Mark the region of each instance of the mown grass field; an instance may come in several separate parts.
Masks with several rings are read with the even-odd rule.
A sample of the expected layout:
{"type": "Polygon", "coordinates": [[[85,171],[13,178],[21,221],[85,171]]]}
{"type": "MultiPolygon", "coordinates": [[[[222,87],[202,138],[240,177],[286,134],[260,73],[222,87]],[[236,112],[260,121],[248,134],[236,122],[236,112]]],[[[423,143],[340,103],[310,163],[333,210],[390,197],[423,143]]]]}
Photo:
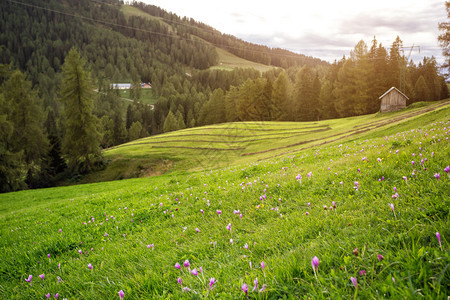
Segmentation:
{"type": "Polygon", "coordinates": [[[216,50],[218,54],[218,65],[210,68],[211,69],[232,70],[235,68],[254,68],[262,73],[277,67],[262,64],[250,61],[239,57],[223,49],[216,47],[216,50]]]}
{"type": "Polygon", "coordinates": [[[439,102],[398,112],[386,114],[376,114],[344,119],[328,120],[316,122],[250,122],[228,123],[183,130],[133,141],[108,150],[104,152],[106,159],[111,162],[105,170],[86,177],[83,182],[91,182],[158,175],[168,172],[187,172],[226,167],[232,165],[252,162],[291,153],[323,144],[340,143],[344,141],[354,139],[370,133],[374,134],[378,131],[382,133],[387,128],[396,125],[394,130],[401,129],[401,125],[413,122],[419,126],[422,121],[419,116],[425,112],[436,109],[434,113],[426,118],[438,118],[449,114],[450,109],[447,102],[439,102]]]}
{"type": "MultiPolygon", "coordinates": [[[[139,101],[140,101],[145,104],[148,104],[155,105],[159,98],[158,97],[154,95],[153,91],[150,89],[141,89],[141,97],[139,101]]],[[[121,98],[125,98],[131,100],[132,100],[131,97],[130,90],[126,89],[124,90],[119,90],[120,96],[121,98]]]]}
{"type": "MultiPolygon", "coordinates": [[[[231,135],[235,126],[240,136],[247,132],[250,137],[239,137],[238,143],[214,143],[216,148],[246,146],[240,153],[245,155],[241,164],[204,171],[167,174],[153,177],[12,193],[0,195],[0,220],[2,259],[0,278],[1,299],[44,299],[58,294],[59,299],[119,299],[119,291],[123,291],[125,299],[247,299],[327,298],[332,299],[410,299],[414,298],[447,299],[449,292],[449,233],[450,181],[449,110],[448,105],[401,123],[398,117],[416,110],[384,115],[367,116],[346,120],[337,120],[314,124],[293,124],[276,123],[260,132],[248,124],[224,125],[185,131],[157,137],[168,144],[172,136],[199,133],[209,142],[223,140],[205,133],[220,130],[231,135]],[[305,139],[325,138],[308,144],[288,146],[298,140],[291,136],[313,130],[324,124],[349,137],[333,141],[340,135],[326,136],[327,131],[310,132],[305,139]],[[286,142],[268,139],[278,126],[287,130],[286,142]],[[267,138],[263,146],[245,140],[267,138]],[[313,257],[318,257],[318,267],[313,268],[313,257]]],[[[108,155],[149,156],[149,149],[140,151],[138,146],[124,145],[108,155]]],[[[203,161],[215,159],[205,154],[203,161]]],[[[177,153],[176,147],[167,152],[177,153]]]]}

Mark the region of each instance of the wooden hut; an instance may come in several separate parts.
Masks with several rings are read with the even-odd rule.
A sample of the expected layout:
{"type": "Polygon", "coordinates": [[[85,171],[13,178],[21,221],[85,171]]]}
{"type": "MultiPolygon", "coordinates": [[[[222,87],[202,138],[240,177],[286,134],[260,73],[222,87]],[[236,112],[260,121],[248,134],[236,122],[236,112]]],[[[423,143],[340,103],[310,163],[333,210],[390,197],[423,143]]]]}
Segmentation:
{"type": "Polygon", "coordinates": [[[381,96],[379,98],[381,101],[381,105],[380,110],[381,112],[385,112],[394,111],[402,109],[406,107],[406,103],[409,98],[399,90],[397,88],[393,87],[386,92],[381,96]]]}

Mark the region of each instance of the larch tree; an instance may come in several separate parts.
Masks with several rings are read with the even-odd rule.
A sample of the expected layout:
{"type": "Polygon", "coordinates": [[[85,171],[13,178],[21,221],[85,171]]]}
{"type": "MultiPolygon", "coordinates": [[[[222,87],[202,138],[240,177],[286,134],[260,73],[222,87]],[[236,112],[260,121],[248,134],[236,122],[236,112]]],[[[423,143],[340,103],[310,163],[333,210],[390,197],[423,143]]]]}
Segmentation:
{"type": "MultiPolygon", "coordinates": [[[[445,63],[443,67],[447,67],[447,78],[449,74],[450,64],[450,22],[446,21],[448,22],[443,22],[439,23],[439,29],[442,33],[438,36],[438,40],[443,50],[443,54],[445,57],[445,63]]],[[[450,19],[450,1],[445,2],[447,14],[447,19],[450,19]]]]}
{"type": "Polygon", "coordinates": [[[9,120],[13,125],[13,138],[11,141],[11,148],[13,152],[23,152],[24,173],[26,171],[26,182],[29,187],[35,187],[40,173],[43,171],[43,160],[46,156],[48,152],[49,146],[48,140],[44,133],[43,126],[43,114],[36,91],[32,90],[31,83],[25,79],[25,75],[19,71],[14,71],[9,79],[4,83],[3,88],[5,98],[10,109],[9,120]]]}
{"type": "Polygon", "coordinates": [[[62,151],[68,162],[70,167],[74,170],[78,168],[81,172],[89,172],[93,168],[92,160],[101,157],[101,152],[100,145],[101,137],[97,129],[98,119],[93,115],[94,101],[94,89],[92,79],[86,65],[86,60],[82,58],[78,51],[72,48],[66,58],[62,67],[63,77],[60,89],[60,99],[64,106],[64,111],[66,119],[65,129],[65,133],[62,146],[62,151]]]}

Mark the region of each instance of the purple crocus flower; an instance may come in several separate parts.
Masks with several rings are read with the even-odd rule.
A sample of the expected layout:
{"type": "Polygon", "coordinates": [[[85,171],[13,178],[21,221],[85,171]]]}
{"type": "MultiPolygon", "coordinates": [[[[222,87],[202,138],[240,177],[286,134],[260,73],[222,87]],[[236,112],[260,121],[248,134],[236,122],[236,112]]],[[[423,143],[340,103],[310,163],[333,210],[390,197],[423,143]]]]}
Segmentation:
{"type": "Polygon", "coordinates": [[[252,292],[257,291],[258,285],[258,280],[259,279],[255,278],[254,283],[254,287],[252,291],[252,292]]]}
{"type": "Polygon", "coordinates": [[[195,229],[198,234],[200,230],[199,229],[199,228],[197,228],[195,229]]]}
{"type": "Polygon", "coordinates": [[[260,293],[265,291],[265,290],[267,286],[268,285],[264,284],[263,285],[259,291],[260,293]]]}
{"type": "Polygon", "coordinates": [[[33,275],[30,274],[27,280],[26,278],[25,281],[29,282],[31,284],[32,279],[33,275]]]}
{"type": "Polygon", "coordinates": [[[220,215],[222,213],[221,210],[217,210],[217,214],[220,215]]]}
{"type": "Polygon", "coordinates": [[[439,232],[436,232],[436,236],[442,252],[442,249],[443,251],[441,241],[441,237],[439,232]]]}
{"type": "Polygon", "coordinates": [[[356,289],[357,287],[357,278],[355,277],[351,277],[351,281],[355,287],[356,289]]]}
{"type": "Polygon", "coordinates": [[[215,278],[210,278],[209,284],[210,290],[212,290],[214,286],[214,285],[217,281],[216,282],[215,278]]]}
{"type": "Polygon", "coordinates": [[[247,251],[249,248],[248,244],[246,243],[244,246],[244,247],[247,251]]]}
{"type": "Polygon", "coordinates": [[[184,266],[185,268],[189,268],[190,266],[189,260],[186,259],[184,262],[184,266]]]}
{"type": "Polygon", "coordinates": [[[181,265],[177,262],[175,265],[175,268],[180,269],[181,269],[181,265]]]}
{"type": "Polygon", "coordinates": [[[444,171],[448,174],[450,171],[450,166],[448,166],[444,168],[444,171]]]}
{"type": "Polygon", "coordinates": [[[265,264],[263,260],[261,263],[261,267],[264,272],[265,266],[265,264]]]}
{"type": "Polygon", "coordinates": [[[233,239],[230,239],[230,240],[231,245],[235,244],[234,243],[233,239]]]}
{"type": "Polygon", "coordinates": [[[194,276],[198,276],[198,272],[196,268],[194,268],[191,272],[194,276]]]}
{"type": "Polygon", "coordinates": [[[247,296],[248,298],[248,288],[247,284],[244,283],[241,288],[242,290],[247,296]]]}
{"type": "Polygon", "coordinates": [[[39,276],[43,281],[45,277],[45,276],[44,272],[43,274],[40,274],[39,276]]]}
{"type": "Polygon", "coordinates": [[[88,268],[92,270],[93,268],[92,264],[90,262],[88,265],[88,268]]]}
{"type": "Polygon", "coordinates": [[[366,275],[366,271],[365,270],[361,270],[359,273],[360,276],[365,276],[366,275]]]}
{"type": "Polygon", "coordinates": [[[59,293],[55,293],[57,294],[54,294],[54,298],[57,299],[58,299],[59,295],[59,293]]]}
{"type": "Polygon", "coordinates": [[[49,293],[45,295],[47,298],[48,299],[50,299],[51,295],[50,293],[49,293]]]}
{"type": "Polygon", "coordinates": [[[118,292],[120,299],[123,299],[124,298],[124,294],[123,290],[121,290],[118,292]]]}
{"type": "Polygon", "coordinates": [[[231,231],[231,223],[229,223],[226,228],[227,228],[227,230],[231,231]]]}
{"type": "Polygon", "coordinates": [[[385,258],[380,254],[378,254],[377,257],[379,261],[381,261],[385,258]]]}
{"type": "Polygon", "coordinates": [[[438,181],[440,178],[440,173],[435,173],[434,176],[438,181]]]}
{"type": "Polygon", "coordinates": [[[389,204],[389,205],[393,212],[395,212],[394,208],[394,204],[390,203],[389,204]]]}
{"type": "Polygon", "coordinates": [[[314,256],[312,259],[311,263],[312,265],[313,270],[317,270],[316,269],[318,270],[319,262],[319,260],[317,256],[314,256]]]}
{"type": "Polygon", "coordinates": [[[180,285],[182,285],[182,281],[181,278],[178,278],[177,281],[180,285]]]}

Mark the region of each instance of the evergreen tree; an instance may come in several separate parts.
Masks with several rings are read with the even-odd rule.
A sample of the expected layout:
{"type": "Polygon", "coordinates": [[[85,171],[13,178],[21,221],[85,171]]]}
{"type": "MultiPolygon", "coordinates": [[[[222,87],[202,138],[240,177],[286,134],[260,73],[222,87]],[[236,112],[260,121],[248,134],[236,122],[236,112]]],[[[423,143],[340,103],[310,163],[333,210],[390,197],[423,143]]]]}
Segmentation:
{"type": "Polygon", "coordinates": [[[22,152],[26,175],[26,183],[31,187],[37,187],[38,177],[43,169],[44,160],[48,152],[48,141],[43,130],[43,115],[41,107],[38,102],[37,93],[31,89],[31,82],[25,80],[25,75],[19,71],[14,71],[9,79],[4,83],[3,88],[5,98],[10,106],[11,110],[8,118],[13,125],[14,130],[13,133],[14,138],[11,142],[11,148],[12,152],[22,152]]]}
{"type": "Polygon", "coordinates": [[[166,134],[166,132],[174,131],[178,130],[178,121],[174,114],[170,110],[164,122],[163,130],[166,134]]]}
{"type": "Polygon", "coordinates": [[[61,102],[64,104],[64,111],[66,119],[65,129],[65,133],[62,147],[63,153],[66,157],[72,169],[77,169],[82,162],[81,172],[88,172],[93,168],[92,159],[101,157],[100,142],[101,138],[97,128],[98,119],[93,115],[94,99],[92,77],[86,66],[86,61],[80,55],[78,51],[72,48],[66,58],[62,67],[63,73],[62,83],[60,87],[61,102]]]}
{"type": "Polygon", "coordinates": [[[415,101],[429,101],[430,99],[430,91],[423,76],[420,76],[416,82],[415,86],[414,87],[414,97],[415,101]]]}
{"type": "Polygon", "coordinates": [[[138,121],[132,124],[129,130],[129,139],[130,141],[138,139],[141,137],[142,127],[141,123],[138,121]]]}
{"type": "Polygon", "coordinates": [[[397,36],[390,49],[388,65],[389,72],[388,83],[390,87],[396,87],[400,90],[402,90],[403,70],[404,72],[405,64],[404,59],[400,53],[403,43],[399,36],[397,36]]]}
{"type": "Polygon", "coordinates": [[[13,152],[11,148],[12,138],[13,140],[14,124],[8,120],[7,110],[10,105],[6,105],[6,100],[0,92],[0,192],[9,192],[26,187],[22,179],[23,175],[23,170],[21,160],[22,160],[23,152],[13,152]]]}
{"type": "Polygon", "coordinates": [[[225,100],[225,105],[226,121],[229,122],[233,122],[238,121],[238,117],[236,109],[236,107],[239,97],[239,91],[237,87],[232,86],[226,95],[225,100]]]}
{"type": "Polygon", "coordinates": [[[319,97],[319,103],[318,107],[319,119],[328,119],[335,118],[337,115],[334,105],[335,105],[335,98],[332,92],[333,92],[333,88],[332,84],[329,80],[325,80],[321,86],[321,89],[319,97]]]}
{"type": "Polygon", "coordinates": [[[183,129],[187,128],[186,127],[182,113],[178,110],[176,115],[177,121],[177,126],[178,130],[183,129]]]}
{"type": "Polygon", "coordinates": [[[62,156],[61,149],[61,140],[59,136],[56,121],[56,117],[53,109],[49,109],[47,113],[47,118],[45,124],[48,139],[50,143],[50,147],[48,155],[49,163],[49,173],[53,176],[57,174],[62,172],[67,167],[65,161],[62,156]]]}
{"type": "Polygon", "coordinates": [[[278,75],[277,79],[273,83],[272,95],[272,99],[276,109],[272,114],[274,120],[287,120],[290,118],[292,110],[290,104],[290,98],[291,84],[289,79],[286,73],[284,71],[278,75]]]}
{"type": "MultiPolygon", "coordinates": [[[[449,75],[450,63],[450,22],[446,21],[448,22],[440,22],[439,25],[439,29],[442,33],[438,36],[438,40],[443,50],[443,54],[446,58],[445,62],[443,66],[445,68],[447,68],[447,75],[446,73],[447,79],[449,75]]],[[[450,1],[446,1],[445,3],[447,14],[447,19],[450,19],[450,1]]]]}
{"type": "Polygon", "coordinates": [[[294,113],[293,120],[300,121],[310,121],[315,119],[315,106],[318,102],[314,102],[314,96],[313,87],[314,75],[310,67],[306,66],[297,72],[296,79],[294,87],[293,102],[294,113]]]}

